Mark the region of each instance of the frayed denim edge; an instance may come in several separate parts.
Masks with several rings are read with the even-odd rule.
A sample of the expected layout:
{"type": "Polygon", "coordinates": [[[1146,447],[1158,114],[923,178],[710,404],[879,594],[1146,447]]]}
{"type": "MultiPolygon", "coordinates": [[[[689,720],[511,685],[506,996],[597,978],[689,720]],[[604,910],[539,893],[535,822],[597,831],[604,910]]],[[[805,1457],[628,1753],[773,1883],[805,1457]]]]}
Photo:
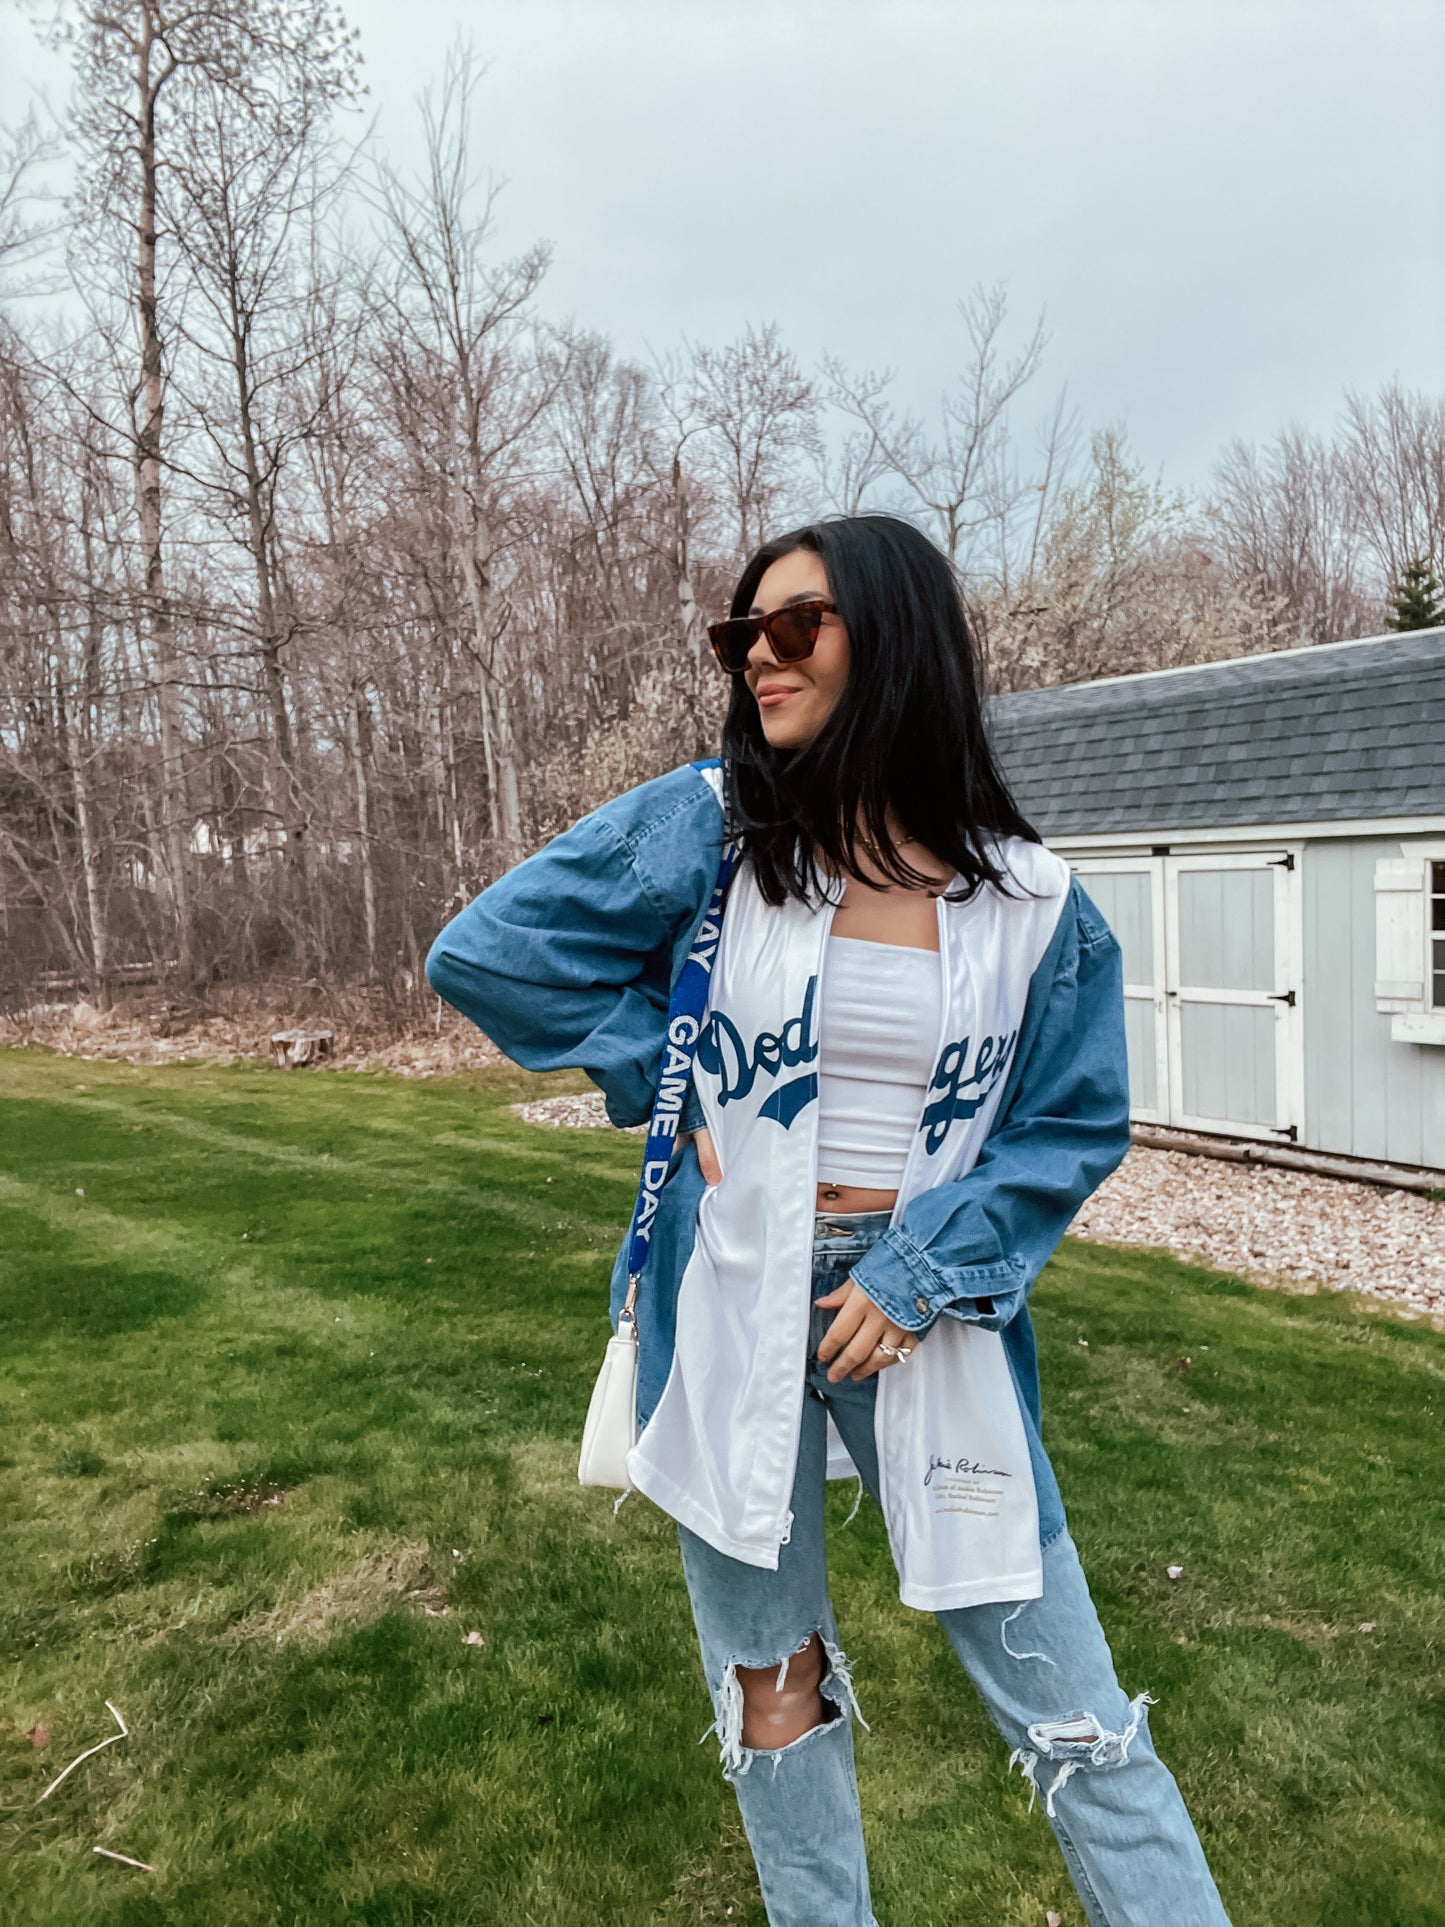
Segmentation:
{"type": "MultiPolygon", "coordinates": [[[[771,1754],[775,1776],[784,1756],[833,1724],[832,1719],[821,1722],[787,1746],[774,1749],[751,1749],[742,1743],[743,1691],[737,1676],[738,1666],[753,1664],[737,1655],[727,1661],[715,1700],[715,1720],[700,1738],[699,1744],[716,1735],[720,1746],[720,1765],[729,1781],[746,1774],[760,1753],[771,1754]]],[[[835,1717],[850,1715],[867,1731],[871,1730],[858,1705],[850,1663],[841,1648],[828,1638],[822,1627],[814,1627],[779,1663],[775,1691],[783,1691],[791,1659],[807,1649],[816,1634],[829,1664],[818,1691],[838,1709],[835,1717]]]]}
{"type": "Polygon", "coordinates": [[[1145,1708],[1157,1703],[1146,1691],[1129,1703],[1129,1722],[1121,1734],[1108,1731],[1103,1723],[1087,1712],[1059,1722],[1039,1722],[1026,1729],[1030,1746],[1013,1749],[1009,1761],[1010,1770],[1016,1765],[1031,1787],[1029,1810],[1033,1809],[1039,1790],[1037,1771],[1042,1758],[1058,1761],[1060,1766],[1045,1795],[1045,1814],[1052,1821],[1056,1816],[1056,1799],[1073,1775],[1082,1768],[1109,1770],[1127,1765],[1129,1750],[1145,1717],[1145,1708]],[[1088,1737],[1078,1739],[1070,1736],[1082,1732],[1088,1737]]]}

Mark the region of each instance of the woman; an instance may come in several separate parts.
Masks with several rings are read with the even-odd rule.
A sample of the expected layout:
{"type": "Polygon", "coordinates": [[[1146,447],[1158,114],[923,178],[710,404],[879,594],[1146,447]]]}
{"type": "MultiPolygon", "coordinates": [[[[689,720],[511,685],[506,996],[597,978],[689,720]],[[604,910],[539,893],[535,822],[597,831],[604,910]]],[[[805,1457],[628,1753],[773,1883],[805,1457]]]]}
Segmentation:
{"type": "MultiPolygon", "coordinates": [[[[686,1062],[664,1038],[670,988],[694,946],[712,965],[707,1009],[638,1302],[640,1438],[627,1463],[634,1484],[675,1518],[718,1734],[774,1927],[872,1924],[849,1719],[858,1711],[828,1598],[823,1539],[824,1477],[856,1472],[883,1509],[904,1603],[933,1611],[1046,1809],[1091,1922],[1110,1927],[1216,1927],[1226,1917],[1175,1783],[1150,1746],[1146,1706],[1120,1691],[1041,1442],[1039,1384],[1026,1294],[1076,1209],[1124,1155],[1129,1133],[1118,945],[1090,901],[1019,815],[990,756],[982,719],[978,659],[949,564],[911,525],[872,515],[824,521],[767,543],[749,562],[713,646],[733,681],[720,767],[688,766],[613,801],[492,886],[440,935],[427,962],[431,984],[529,1069],[586,1068],[619,1126],[646,1119],[661,1075],[686,1062]],[[725,828],[742,850],[718,938],[704,921],[725,828]]],[[[614,1315],[628,1279],[625,1249],[614,1276],[614,1315]]]]}

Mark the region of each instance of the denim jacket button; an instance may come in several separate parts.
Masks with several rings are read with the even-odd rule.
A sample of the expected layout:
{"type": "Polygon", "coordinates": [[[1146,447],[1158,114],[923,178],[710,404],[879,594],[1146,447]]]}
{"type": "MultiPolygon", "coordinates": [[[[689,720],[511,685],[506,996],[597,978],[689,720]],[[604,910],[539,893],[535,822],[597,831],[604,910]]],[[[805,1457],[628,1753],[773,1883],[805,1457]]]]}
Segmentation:
{"type": "Polygon", "coordinates": [[[915,1308],[920,1315],[925,1315],[929,1312],[930,1308],[928,1300],[924,1297],[920,1295],[915,1297],[914,1304],[915,1308]]]}

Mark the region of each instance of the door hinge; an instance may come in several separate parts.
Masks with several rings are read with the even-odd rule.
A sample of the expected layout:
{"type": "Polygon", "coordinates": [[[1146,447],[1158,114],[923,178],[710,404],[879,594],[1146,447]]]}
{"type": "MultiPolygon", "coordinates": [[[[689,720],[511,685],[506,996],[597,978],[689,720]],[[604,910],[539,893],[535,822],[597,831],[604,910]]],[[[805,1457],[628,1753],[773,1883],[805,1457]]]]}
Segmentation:
{"type": "Polygon", "coordinates": [[[1296,1006],[1296,993],[1293,988],[1284,993],[1276,993],[1271,995],[1271,1000],[1281,1002],[1292,1008],[1296,1006]]]}
{"type": "Polygon", "coordinates": [[[1271,1127],[1273,1134],[1285,1137],[1292,1142],[1297,1141],[1298,1133],[1297,1127],[1293,1124],[1286,1127],[1271,1127]]]}
{"type": "Polygon", "coordinates": [[[1295,854],[1291,852],[1279,859],[1269,860],[1269,867],[1282,867],[1292,872],[1295,868],[1295,854]]]}

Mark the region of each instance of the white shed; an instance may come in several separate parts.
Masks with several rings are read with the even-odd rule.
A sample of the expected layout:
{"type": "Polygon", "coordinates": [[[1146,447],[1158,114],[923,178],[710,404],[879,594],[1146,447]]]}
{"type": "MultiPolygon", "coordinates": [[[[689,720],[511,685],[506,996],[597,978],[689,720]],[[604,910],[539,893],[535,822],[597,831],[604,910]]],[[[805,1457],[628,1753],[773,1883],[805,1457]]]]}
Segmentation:
{"type": "Polygon", "coordinates": [[[1445,628],[1002,696],[990,705],[994,738],[1019,804],[1050,845],[1066,857],[1117,933],[1124,954],[1133,1115],[1138,1123],[1445,1172],[1445,628]]]}

